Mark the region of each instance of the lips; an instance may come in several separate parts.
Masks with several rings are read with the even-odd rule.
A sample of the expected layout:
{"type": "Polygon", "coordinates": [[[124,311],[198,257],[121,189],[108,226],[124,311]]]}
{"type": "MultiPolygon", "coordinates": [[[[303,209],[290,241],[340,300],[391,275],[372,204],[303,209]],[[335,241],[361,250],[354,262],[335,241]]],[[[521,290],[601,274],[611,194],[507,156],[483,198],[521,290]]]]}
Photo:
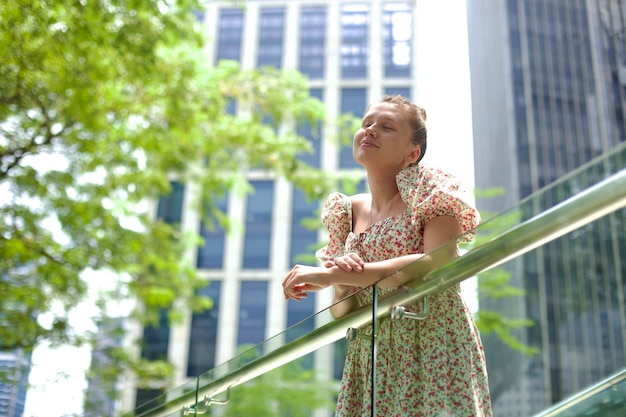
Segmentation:
{"type": "Polygon", "coordinates": [[[361,141],[360,144],[361,147],[373,147],[378,148],[379,146],[375,143],[369,140],[365,139],[361,141]]]}

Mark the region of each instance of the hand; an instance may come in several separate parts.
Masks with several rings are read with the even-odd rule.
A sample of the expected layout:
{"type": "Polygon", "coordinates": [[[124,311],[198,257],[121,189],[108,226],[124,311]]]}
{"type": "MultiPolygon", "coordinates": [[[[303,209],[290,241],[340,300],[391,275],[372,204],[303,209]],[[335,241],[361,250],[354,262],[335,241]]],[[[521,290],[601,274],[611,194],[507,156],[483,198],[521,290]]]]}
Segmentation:
{"type": "Polygon", "coordinates": [[[362,272],[364,267],[365,263],[358,254],[352,252],[342,256],[337,257],[331,260],[327,260],[324,264],[325,267],[329,268],[333,266],[337,266],[343,270],[347,272],[362,272]]]}
{"type": "Polygon", "coordinates": [[[326,268],[300,265],[295,265],[285,278],[282,283],[284,294],[286,299],[293,299],[297,301],[307,297],[306,292],[319,291],[331,285],[329,274],[326,268]]]}

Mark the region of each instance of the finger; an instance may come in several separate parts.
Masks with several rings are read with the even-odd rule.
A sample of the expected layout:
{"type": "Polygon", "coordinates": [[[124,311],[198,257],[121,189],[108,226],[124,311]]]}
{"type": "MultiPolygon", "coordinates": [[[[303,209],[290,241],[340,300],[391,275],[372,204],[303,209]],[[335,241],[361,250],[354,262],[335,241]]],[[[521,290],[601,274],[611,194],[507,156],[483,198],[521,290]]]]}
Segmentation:
{"type": "Polygon", "coordinates": [[[363,264],[364,266],[364,262],[362,259],[358,254],[354,253],[349,253],[351,254],[348,254],[351,260],[352,260],[356,263],[362,266],[363,264]]]}
{"type": "Polygon", "coordinates": [[[350,272],[352,269],[352,267],[349,262],[349,258],[343,258],[339,259],[336,259],[334,264],[343,270],[347,272],[350,272]]]}

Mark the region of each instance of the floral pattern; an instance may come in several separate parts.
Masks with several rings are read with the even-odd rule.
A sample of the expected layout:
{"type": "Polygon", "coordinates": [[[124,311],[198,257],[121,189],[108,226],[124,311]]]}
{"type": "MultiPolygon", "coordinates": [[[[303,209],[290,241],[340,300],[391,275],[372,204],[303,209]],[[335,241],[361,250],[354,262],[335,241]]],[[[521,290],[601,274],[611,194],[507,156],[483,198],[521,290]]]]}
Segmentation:
{"type": "MultiPolygon", "coordinates": [[[[471,313],[462,299],[459,285],[429,297],[429,316],[424,320],[381,320],[377,338],[376,415],[388,417],[447,417],[492,416],[484,353],[478,332],[471,313]]],[[[357,252],[365,262],[374,262],[413,253],[423,253],[423,235],[425,223],[437,216],[446,215],[457,217],[464,234],[461,240],[471,240],[474,228],[479,224],[478,212],[467,201],[467,196],[454,177],[436,168],[420,165],[405,169],[395,177],[402,197],[408,208],[405,212],[374,224],[361,233],[352,233],[352,209],[350,197],[339,193],[332,193],[324,205],[322,212],[323,223],[329,231],[329,244],[316,253],[319,260],[331,259],[349,252],[357,252]]],[[[346,357],[335,417],[359,417],[371,415],[371,340],[358,338],[350,343],[346,357]]],[[[368,287],[357,294],[362,303],[372,303],[372,289],[368,287]]],[[[406,306],[408,311],[420,311],[423,307],[421,302],[413,306],[406,306]]],[[[381,288],[379,294],[395,290],[394,288],[381,288]]],[[[360,331],[371,334],[371,325],[360,331]]]]}

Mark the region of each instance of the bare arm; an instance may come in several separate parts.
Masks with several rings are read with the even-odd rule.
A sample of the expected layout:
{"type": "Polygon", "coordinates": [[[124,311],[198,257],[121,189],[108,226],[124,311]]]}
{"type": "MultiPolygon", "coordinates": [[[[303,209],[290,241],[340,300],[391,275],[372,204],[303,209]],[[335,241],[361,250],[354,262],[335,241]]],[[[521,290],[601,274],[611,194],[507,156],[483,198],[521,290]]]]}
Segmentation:
{"type": "MultiPolygon", "coordinates": [[[[440,216],[433,219],[426,224],[424,232],[424,250],[429,255],[419,254],[412,254],[377,262],[365,263],[361,271],[353,270],[345,270],[338,266],[324,267],[316,267],[296,265],[287,276],[283,282],[285,297],[298,300],[306,296],[306,292],[313,291],[318,291],[331,285],[335,286],[335,303],[346,297],[350,292],[349,287],[366,287],[378,282],[385,277],[389,277],[381,282],[380,286],[399,286],[405,283],[407,279],[412,279],[429,272],[433,269],[457,257],[457,247],[455,239],[462,233],[457,220],[449,216],[440,216]],[[429,253],[447,243],[446,247],[434,252],[434,255],[429,253]],[[423,262],[415,263],[419,258],[425,258],[423,262]],[[409,265],[404,271],[398,271],[409,265]]],[[[339,317],[360,306],[356,297],[351,297],[330,309],[334,317],[339,317]]]]}

